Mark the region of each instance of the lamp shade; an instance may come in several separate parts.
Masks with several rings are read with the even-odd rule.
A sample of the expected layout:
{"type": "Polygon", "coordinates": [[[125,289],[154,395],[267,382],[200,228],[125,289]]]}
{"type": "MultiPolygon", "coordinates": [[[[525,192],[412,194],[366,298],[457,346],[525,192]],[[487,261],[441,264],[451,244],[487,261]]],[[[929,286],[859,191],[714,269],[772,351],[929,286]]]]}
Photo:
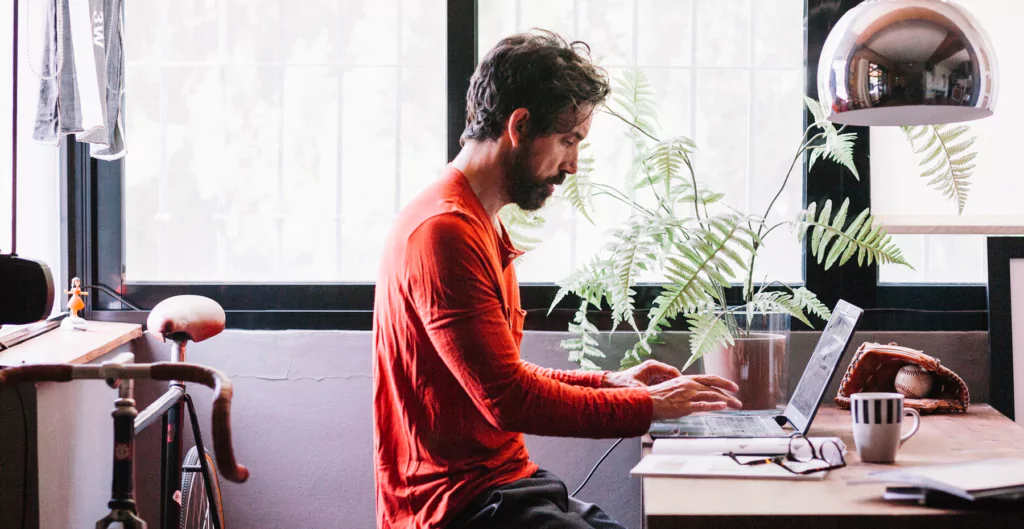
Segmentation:
{"type": "Polygon", "coordinates": [[[828,120],[835,123],[864,126],[931,125],[975,120],[992,115],[998,90],[997,63],[990,41],[977,21],[963,8],[944,0],[868,0],[847,12],[832,30],[825,42],[818,65],[818,91],[828,120]]]}

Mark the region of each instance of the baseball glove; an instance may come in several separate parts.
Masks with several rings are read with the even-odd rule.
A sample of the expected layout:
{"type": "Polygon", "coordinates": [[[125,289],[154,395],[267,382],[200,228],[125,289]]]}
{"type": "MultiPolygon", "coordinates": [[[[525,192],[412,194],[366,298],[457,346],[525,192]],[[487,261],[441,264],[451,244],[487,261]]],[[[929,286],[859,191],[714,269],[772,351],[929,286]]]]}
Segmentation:
{"type": "Polygon", "coordinates": [[[835,402],[841,408],[846,409],[850,407],[850,395],[862,392],[894,392],[895,379],[900,368],[908,364],[916,364],[933,375],[933,382],[931,391],[927,398],[904,398],[904,406],[917,409],[921,413],[943,413],[966,412],[970,401],[969,391],[963,380],[948,368],[941,366],[939,361],[921,351],[899,346],[894,343],[887,345],[865,342],[858,349],[841,383],[835,402]]]}

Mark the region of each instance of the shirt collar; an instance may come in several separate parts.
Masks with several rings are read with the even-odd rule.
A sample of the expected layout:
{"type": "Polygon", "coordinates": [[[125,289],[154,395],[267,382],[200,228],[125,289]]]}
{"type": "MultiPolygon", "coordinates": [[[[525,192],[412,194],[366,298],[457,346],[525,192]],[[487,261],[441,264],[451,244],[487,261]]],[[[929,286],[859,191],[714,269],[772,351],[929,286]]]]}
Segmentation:
{"type": "Polygon", "coordinates": [[[511,240],[507,230],[502,222],[497,220],[501,231],[495,230],[493,221],[489,216],[470,184],[467,177],[458,169],[450,165],[448,166],[449,176],[453,182],[460,187],[463,200],[490,230],[497,239],[503,269],[507,268],[514,260],[525,253],[515,247],[511,240]]]}

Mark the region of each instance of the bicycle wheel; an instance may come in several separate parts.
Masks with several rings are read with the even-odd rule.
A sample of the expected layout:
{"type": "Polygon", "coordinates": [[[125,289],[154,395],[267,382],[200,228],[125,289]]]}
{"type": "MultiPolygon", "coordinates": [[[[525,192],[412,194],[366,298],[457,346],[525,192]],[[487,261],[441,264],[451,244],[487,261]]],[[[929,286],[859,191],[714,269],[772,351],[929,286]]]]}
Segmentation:
{"type": "MultiPolygon", "coordinates": [[[[206,485],[201,471],[193,472],[184,471],[182,476],[181,493],[181,504],[179,529],[209,529],[213,527],[210,507],[206,492],[206,485]]],[[[216,506],[222,529],[226,528],[223,510],[223,505],[216,466],[208,451],[205,456],[212,475],[210,485],[213,490],[216,506]]],[[[183,461],[183,466],[199,466],[198,448],[192,447],[186,455],[183,461]]]]}

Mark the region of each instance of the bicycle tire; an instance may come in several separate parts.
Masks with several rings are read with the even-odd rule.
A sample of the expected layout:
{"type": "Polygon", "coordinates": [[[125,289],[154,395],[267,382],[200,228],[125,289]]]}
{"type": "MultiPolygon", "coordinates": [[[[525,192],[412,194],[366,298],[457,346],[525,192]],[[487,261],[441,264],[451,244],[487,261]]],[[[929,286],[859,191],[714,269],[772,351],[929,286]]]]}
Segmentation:
{"type": "MultiPolygon", "coordinates": [[[[183,471],[181,487],[181,505],[179,529],[209,529],[213,527],[211,518],[209,502],[206,493],[206,484],[201,471],[193,472],[183,471]]],[[[221,492],[216,466],[209,452],[205,452],[205,456],[212,475],[211,484],[222,529],[226,529],[221,492]]],[[[183,461],[183,466],[199,466],[198,448],[192,447],[186,455],[183,461]]]]}

